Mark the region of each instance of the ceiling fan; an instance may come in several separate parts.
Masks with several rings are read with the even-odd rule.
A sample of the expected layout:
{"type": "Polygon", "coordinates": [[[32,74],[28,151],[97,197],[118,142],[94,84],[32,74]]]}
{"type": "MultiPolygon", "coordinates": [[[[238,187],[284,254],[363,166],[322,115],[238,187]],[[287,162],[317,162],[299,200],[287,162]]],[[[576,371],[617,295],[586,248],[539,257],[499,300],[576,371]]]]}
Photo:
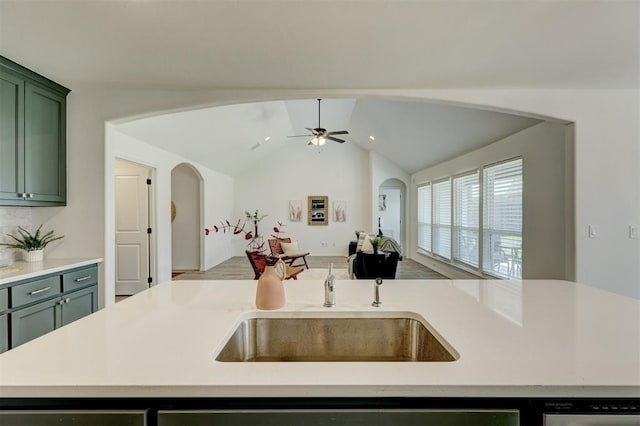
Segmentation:
{"type": "Polygon", "coordinates": [[[334,137],[334,135],[341,135],[348,134],[348,131],[344,130],[338,131],[328,131],[321,127],[320,120],[320,104],[322,99],[317,99],[318,103],[318,128],[305,128],[311,132],[311,134],[288,136],[289,137],[307,137],[311,136],[312,138],[308,144],[309,145],[321,146],[325,145],[326,141],[329,140],[333,141],[344,144],[345,140],[338,138],[334,137]]]}

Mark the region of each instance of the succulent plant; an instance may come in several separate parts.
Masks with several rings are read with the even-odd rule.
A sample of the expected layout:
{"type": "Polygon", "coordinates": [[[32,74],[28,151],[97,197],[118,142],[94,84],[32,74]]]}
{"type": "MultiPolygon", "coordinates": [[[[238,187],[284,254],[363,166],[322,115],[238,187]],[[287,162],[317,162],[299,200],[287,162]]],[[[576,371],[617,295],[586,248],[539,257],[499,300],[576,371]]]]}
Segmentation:
{"type": "Polygon", "coordinates": [[[19,237],[9,234],[5,234],[14,240],[15,240],[15,243],[0,243],[0,245],[7,246],[13,248],[21,249],[27,251],[32,251],[44,249],[49,243],[63,238],[65,236],[54,236],[54,231],[52,230],[41,235],[41,229],[43,225],[40,225],[34,234],[19,226],[18,229],[19,237]]]}

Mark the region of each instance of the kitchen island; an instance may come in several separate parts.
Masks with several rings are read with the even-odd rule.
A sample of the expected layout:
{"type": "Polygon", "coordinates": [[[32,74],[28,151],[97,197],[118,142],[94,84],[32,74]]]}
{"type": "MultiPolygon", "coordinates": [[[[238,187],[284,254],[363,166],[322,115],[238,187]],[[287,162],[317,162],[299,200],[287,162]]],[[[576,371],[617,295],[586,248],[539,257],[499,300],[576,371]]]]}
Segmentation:
{"type": "Polygon", "coordinates": [[[372,307],[373,280],[337,281],[336,308],[323,308],[324,292],[322,281],[286,281],[287,306],[277,311],[256,311],[254,303],[256,281],[176,281],[162,284],[0,355],[0,393],[4,408],[15,408],[26,401],[65,400],[92,399],[98,407],[105,398],[127,405],[130,397],[149,405],[169,398],[196,401],[276,399],[282,407],[286,400],[330,401],[358,398],[361,404],[398,398],[407,401],[448,401],[474,400],[473,407],[520,407],[525,401],[583,399],[593,408],[597,401],[615,401],[624,412],[640,412],[640,301],[582,285],[554,280],[509,281],[499,280],[386,280],[381,289],[382,308],[372,307]],[[373,316],[413,315],[421,319],[457,359],[449,362],[222,362],[214,360],[240,321],[254,316],[373,316]]]}

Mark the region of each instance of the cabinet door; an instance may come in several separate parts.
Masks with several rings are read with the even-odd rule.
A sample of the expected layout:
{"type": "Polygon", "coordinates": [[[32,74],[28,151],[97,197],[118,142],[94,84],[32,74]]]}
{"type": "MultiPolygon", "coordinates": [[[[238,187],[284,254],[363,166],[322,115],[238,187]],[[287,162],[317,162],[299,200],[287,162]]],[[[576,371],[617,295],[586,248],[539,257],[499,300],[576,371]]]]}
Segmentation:
{"type": "Polygon", "coordinates": [[[22,200],[24,173],[23,165],[24,161],[23,153],[24,135],[24,81],[10,73],[0,70],[0,199],[11,201],[22,200]]]}
{"type": "Polygon", "coordinates": [[[0,424],[3,426],[23,426],[27,425],[32,426],[146,426],[146,410],[128,410],[124,411],[104,410],[66,410],[62,411],[48,410],[0,410],[0,424]]]}
{"type": "Polygon", "coordinates": [[[64,303],[61,304],[61,325],[63,326],[97,311],[97,285],[93,286],[64,295],[62,299],[64,303]]]}
{"type": "Polygon", "coordinates": [[[8,315],[0,315],[0,353],[7,351],[9,346],[8,337],[8,315]]]}
{"type": "Polygon", "coordinates": [[[54,330],[60,322],[60,299],[56,298],[22,309],[15,311],[10,314],[11,330],[11,348],[13,348],[54,330]]]}
{"type": "Polygon", "coordinates": [[[27,82],[25,86],[25,192],[28,200],[64,204],[66,200],[66,97],[57,93],[27,82]]]}

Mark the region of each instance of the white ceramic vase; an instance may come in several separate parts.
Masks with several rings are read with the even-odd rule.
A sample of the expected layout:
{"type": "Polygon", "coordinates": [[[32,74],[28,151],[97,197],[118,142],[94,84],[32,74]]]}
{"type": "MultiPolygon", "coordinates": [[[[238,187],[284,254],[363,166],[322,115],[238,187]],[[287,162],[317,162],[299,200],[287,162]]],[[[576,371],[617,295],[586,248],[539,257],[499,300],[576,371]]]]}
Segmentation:
{"type": "Polygon", "coordinates": [[[44,251],[42,249],[40,250],[24,251],[24,260],[27,262],[39,262],[43,261],[43,255],[44,251]]]}

